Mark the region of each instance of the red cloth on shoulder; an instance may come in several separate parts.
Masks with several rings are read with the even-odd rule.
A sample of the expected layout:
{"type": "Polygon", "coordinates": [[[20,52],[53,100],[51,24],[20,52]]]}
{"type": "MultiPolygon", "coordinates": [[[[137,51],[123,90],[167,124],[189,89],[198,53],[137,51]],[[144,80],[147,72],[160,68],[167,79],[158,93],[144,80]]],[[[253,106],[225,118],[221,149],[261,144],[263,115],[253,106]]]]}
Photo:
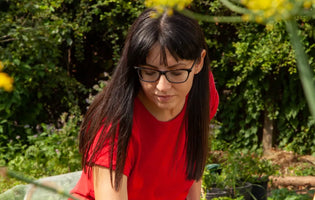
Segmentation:
{"type": "Polygon", "coordinates": [[[210,72],[209,75],[209,84],[210,94],[209,101],[210,99],[209,106],[210,120],[214,117],[217,111],[219,103],[219,96],[215,86],[214,78],[212,72],[210,72]]]}

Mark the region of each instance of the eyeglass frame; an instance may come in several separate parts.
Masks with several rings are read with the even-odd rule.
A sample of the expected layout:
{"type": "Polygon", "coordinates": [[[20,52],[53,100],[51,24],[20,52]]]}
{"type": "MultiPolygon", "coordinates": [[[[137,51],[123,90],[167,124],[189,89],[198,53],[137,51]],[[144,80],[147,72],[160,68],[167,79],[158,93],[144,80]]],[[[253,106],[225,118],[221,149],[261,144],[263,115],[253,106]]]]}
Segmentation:
{"type": "Polygon", "coordinates": [[[192,68],[186,69],[178,69],[162,71],[160,70],[154,69],[143,67],[134,66],[134,69],[138,70],[137,71],[137,72],[139,79],[145,82],[149,82],[152,83],[158,81],[160,79],[161,75],[164,75],[165,77],[168,81],[168,82],[172,83],[177,84],[183,83],[187,81],[190,74],[192,70],[195,65],[197,59],[195,59],[191,67],[192,68]],[[166,74],[167,72],[176,71],[178,70],[183,70],[188,72],[187,78],[183,81],[179,82],[176,82],[170,81],[166,74]],[[155,81],[149,81],[142,79],[141,75],[140,74],[140,70],[143,69],[151,70],[155,71],[159,73],[159,75],[155,81]]]}

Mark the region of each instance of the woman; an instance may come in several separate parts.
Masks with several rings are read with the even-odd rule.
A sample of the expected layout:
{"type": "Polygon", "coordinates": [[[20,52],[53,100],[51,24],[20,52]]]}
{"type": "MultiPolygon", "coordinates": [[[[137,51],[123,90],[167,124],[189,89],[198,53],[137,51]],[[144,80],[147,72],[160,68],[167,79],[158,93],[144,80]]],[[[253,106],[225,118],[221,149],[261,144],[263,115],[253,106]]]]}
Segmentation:
{"type": "Polygon", "coordinates": [[[171,15],[165,13],[157,16],[156,11],[150,9],[143,12],[130,28],[120,60],[109,84],[95,99],[88,111],[82,124],[80,134],[80,151],[83,155],[82,159],[83,171],[79,181],[71,193],[80,199],[141,200],[167,199],[176,200],[190,199],[195,200],[200,199],[201,179],[206,161],[208,143],[209,122],[216,112],[218,104],[218,95],[216,91],[212,74],[209,70],[209,60],[207,54],[207,48],[203,34],[197,22],[176,12],[171,15]]]}

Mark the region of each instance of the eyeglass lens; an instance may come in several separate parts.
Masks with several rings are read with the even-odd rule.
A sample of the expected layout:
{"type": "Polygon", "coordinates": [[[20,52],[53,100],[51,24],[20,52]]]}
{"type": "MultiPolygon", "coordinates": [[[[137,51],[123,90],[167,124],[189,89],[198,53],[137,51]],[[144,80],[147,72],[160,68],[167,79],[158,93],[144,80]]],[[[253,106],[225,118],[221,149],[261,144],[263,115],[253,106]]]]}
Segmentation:
{"type": "Polygon", "coordinates": [[[153,82],[157,81],[160,77],[160,75],[164,74],[169,82],[178,83],[184,82],[187,80],[189,73],[187,70],[181,69],[162,72],[156,70],[144,68],[138,68],[138,72],[140,77],[143,81],[152,82],[153,82]]]}

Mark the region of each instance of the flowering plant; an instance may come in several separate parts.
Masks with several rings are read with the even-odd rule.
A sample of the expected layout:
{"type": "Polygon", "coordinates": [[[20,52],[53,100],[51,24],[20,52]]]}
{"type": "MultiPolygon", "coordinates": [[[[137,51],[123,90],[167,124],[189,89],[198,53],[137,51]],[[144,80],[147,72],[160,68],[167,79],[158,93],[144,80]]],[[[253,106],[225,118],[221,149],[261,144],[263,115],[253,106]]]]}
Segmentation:
{"type": "Polygon", "coordinates": [[[192,1],[193,0],[146,0],[145,3],[146,6],[149,7],[153,7],[160,11],[164,9],[165,8],[175,8],[179,10],[183,10],[185,7],[185,6],[189,5],[192,1]]]}
{"type": "Polygon", "coordinates": [[[1,72],[3,70],[4,66],[4,64],[0,61],[0,88],[4,89],[4,90],[9,92],[12,91],[13,87],[13,79],[7,74],[3,72],[1,72]]]}

